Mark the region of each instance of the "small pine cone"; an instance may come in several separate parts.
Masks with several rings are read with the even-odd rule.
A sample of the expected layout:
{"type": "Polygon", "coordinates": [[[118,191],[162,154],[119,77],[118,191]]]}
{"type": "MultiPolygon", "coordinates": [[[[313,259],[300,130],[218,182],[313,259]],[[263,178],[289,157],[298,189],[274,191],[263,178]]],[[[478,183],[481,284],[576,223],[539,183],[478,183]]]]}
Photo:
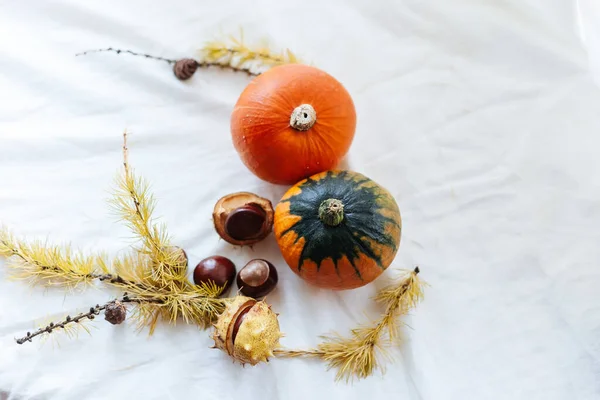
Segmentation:
{"type": "Polygon", "coordinates": [[[110,302],[106,307],[105,312],[105,319],[109,322],[114,325],[122,323],[126,317],[126,308],[124,304],[118,301],[110,302]]]}
{"type": "Polygon", "coordinates": [[[187,58],[176,61],[173,70],[176,77],[181,80],[186,80],[192,77],[192,76],[196,71],[198,67],[197,60],[187,58]]]}

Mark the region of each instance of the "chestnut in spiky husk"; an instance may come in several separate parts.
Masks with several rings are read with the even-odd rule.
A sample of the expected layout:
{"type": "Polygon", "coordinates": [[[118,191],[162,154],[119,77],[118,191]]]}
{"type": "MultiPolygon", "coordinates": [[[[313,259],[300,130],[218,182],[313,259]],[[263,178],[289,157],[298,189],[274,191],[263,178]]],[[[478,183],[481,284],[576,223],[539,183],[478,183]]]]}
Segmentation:
{"type": "Polygon", "coordinates": [[[273,226],[274,211],[270,200],[261,197],[249,192],[238,192],[224,196],[216,202],[213,212],[213,220],[215,228],[220,237],[229,243],[236,245],[252,245],[264,239],[271,233],[273,226]]]}
{"type": "Polygon", "coordinates": [[[280,331],[277,316],[265,302],[242,296],[237,296],[232,299],[218,319],[212,337],[215,343],[215,347],[224,351],[235,360],[243,364],[255,365],[261,362],[267,362],[269,358],[273,356],[273,351],[280,346],[279,341],[283,335],[280,331]]]}

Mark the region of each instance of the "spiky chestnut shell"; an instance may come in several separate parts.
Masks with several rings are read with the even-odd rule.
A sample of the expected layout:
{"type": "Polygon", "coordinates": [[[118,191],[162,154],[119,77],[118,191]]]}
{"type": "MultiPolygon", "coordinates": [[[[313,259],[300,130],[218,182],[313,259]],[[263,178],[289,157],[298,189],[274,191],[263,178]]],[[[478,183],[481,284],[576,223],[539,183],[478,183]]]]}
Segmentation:
{"type": "Polygon", "coordinates": [[[218,319],[212,337],[215,343],[215,347],[224,351],[235,360],[243,364],[255,365],[261,362],[267,362],[269,358],[273,356],[273,351],[279,347],[279,340],[283,335],[280,330],[277,316],[264,301],[257,301],[252,298],[238,295],[232,299],[218,319]]]}

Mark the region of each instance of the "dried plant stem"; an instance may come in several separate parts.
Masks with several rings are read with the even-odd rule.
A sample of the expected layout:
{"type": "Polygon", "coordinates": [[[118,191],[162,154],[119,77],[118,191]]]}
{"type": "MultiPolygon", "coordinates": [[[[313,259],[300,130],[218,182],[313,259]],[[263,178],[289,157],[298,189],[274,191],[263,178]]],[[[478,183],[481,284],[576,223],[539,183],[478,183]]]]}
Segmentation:
{"type": "MultiPolygon", "coordinates": [[[[87,55],[91,53],[106,52],[110,52],[118,54],[122,53],[154,60],[163,61],[171,65],[175,64],[177,60],[141,53],[126,49],[118,49],[110,47],[109,48],[95,49],[77,53],[76,56],[80,56],[87,55]]],[[[202,61],[194,60],[197,68],[209,68],[213,67],[236,72],[241,72],[253,76],[259,75],[248,67],[238,67],[218,61],[202,61]]],[[[229,51],[235,53],[234,49],[229,51]]]]}
{"type": "Polygon", "coordinates": [[[208,328],[215,321],[217,317],[224,309],[229,299],[216,297],[222,291],[222,287],[207,285],[194,286],[190,285],[182,288],[172,287],[165,287],[161,288],[149,286],[144,289],[142,286],[129,286],[128,288],[139,301],[134,311],[133,318],[138,320],[140,329],[148,326],[150,335],[152,335],[160,319],[173,324],[180,319],[187,323],[192,323],[202,328],[208,328]]]}
{"type": "MultiPolygon", "coordinates": [[[[57,271],[64,269],[52,264],[45,265],[31,255],[25,252],[17,246],[13,246],[15,245],[3,239],[0,242],[1,245],[10,249],[2,254],[6,257],[17,257],[22,262],[45,271],[57,271]]],[[[68,269],[65,271],[76,278],[74,279],[89,280],[99,279],[104,280],[111,280],[118,278],[110,274],[85,273],[81,273],[72,269],[68,269]]]]}
{"type": "Polygon", "coordinates": [[[198,62],[197,60],[196,65],[200,68],[207,68],[211,67],[218,68],[224,70],[228,70],[245,74],[252,77],[260,75],[260,72],[254,71],[249,67],[230,65],[232,64],[216,61],[206,61],[198,62]]]}
{"type": "Polygon", "coordinates": [[[35,243],[30,245],[17,239],[6,230],[0,230],[0,256],[8,258],[15,258],[14,262],[8,264],[9,268],[13,269],[15,278],[31,279],[40,278],[50,285],[64,285],[72,287],[82,283],[90,283],[95,280],[114,285],[136,285],[136,282],[128,282],[120,276],[109,272],[101,256],[84,256],[72,253],[70,249],[61,249],[57,246],[49,246],[45,247],[35,243]]]}
{"type": "Polygon", "coordinates": [[[189,76],[198,68],[206,68],[215,67],[232,71],[245,73],[251,76],[256,76],[261,74],[265,70],[280,65],[300,62],[296,55],[288,49],[278,52],[273,52],[268,46],[256,47],[247,46],[243,41],[243,32],[240,38],[230,37],[228,43],[219,40],[206,43],[203,47],[199,49],[199,55],[198,60],[187,58],[179,60],[167,58],[125,49],[118,49],[112,47],[90,50],[75,54],[78,56],[87,55],[91,53],[108,52],[118,54],[125,54],[165,62],[172,66],[176,70],[178,61],[188,61],[193,60],[196,64],[189,76]]]}
{"type": "Polygon", "coordinates": [[[157,225],[152,222],[152,216],[155,206],[155,201],[149,190],[149,185],[143,179],[136,177],[129,164],[127,140],[127,132],[123,132],[123,172],[117,177],[117,187],[112,201],[113,207],[120,219],[125,222],[141,243],[141,248],[137,249],[138,253],[148,256],[152,264],[146,271],[150,277],[154,286],[174,286],[181,287],[187,284],[186,270],[187,262],[170,244],[171,239],[164,224],[157,225]]]}
{"type": "Polygon", "coordinates": [[[0,256],[8,258],[7,267],[12,270],[12,276],[17,279],[42,280],[48,285],[72,287],[97,280],[106,281],[110,283],[122,281],[122,278],[109,272],[109,270],[98,267],[104,265],[101,261],[101,257],[97,255],[83,256],[72,251],[70,247],[66,246],[62,248],[58,246],[46,245],[39,242],[27,243],[17,238],[6,229],[0,229],[0,256]]]}
{"type": "Polygon", "coordinates": [[[139,57],[144,57],[150,59],[162,61],[166,62],[169,64],[175,64],[176,60],[155,56],[148,54],[135,52],[131,50],[116,49],[116,48],[109,47],[107,48],[89,50],[82,52],[76,54],[75,56],[79,56],[86,55],[91,53],[106,52],[112,52],[118,54],[124,53],[139,57]]]}
{"type": "Polygon", "coordinates": [[[318,345],[316,349],[298,350],[278,349],[275,354],[281,357],[309,357],[321,359],[329,363],[329,368],[337,368],[336,380],[344,379],[348,381],[354,378],[362,379],[371,375],[379,366],[376,349],[385,354],[386,346],[390,346],[398,336],[397,318],[401,315],[405,314],[421,300],[423,295],[423,283],[418,278],[419,268],[417,267],[399,281],[381,290],[376,296],[375,301],[385,304],[386,308],[384,313],[377,323],[372,326],[353,329],[350,337],[344,337],[337,335],[323,337],[325,341],[318,345]]]}
{"type": "Polygon", "coordinates": [[[279,349],[274,350],[274,355],[278,357],[286,357],[290,358],[303,357],[311,357],[320,358],[326,355],[326,353],[322,351],[314,350],[297,350],[279,349]]]}
{"type": "Polygon", "coordinates": [[[114,259],[109,267],[103,258],[75,256],[68,251],[55,246],[47,247],[37,244],[29,244],[19,241],[6,231],[0,230],[0,256],[13,257],[8,264],[16,278],[28,279],[36,283],[43,282],[48,285],[72,287],[82,283],[89,283],[96,279],[125,292],[131,293],[140,300],[133,315],[140,321],[140,327],[149,326],[151,334],[154,330],[159,318],[173,322],[180,318],[187,323],[194,323],[203,327],[208,327],[224,309],[227,300],[218,297],[224,288],[213,285],[194,285],[186,281],[179,285],[171,284],[156,285],[153,275],[155,264],[147,255],[135,253],[114,259]]]}
{"type": "MultiPolygon", "coordinates": [[[[110,305],[114,300],[101,305],[97,305],[89,309],[89,311],[80,313],[73,317],[67,315],[64,320],[56,323],[51,322],[47,326],[43,327],[32,333],[28,332],[23,338],[15,339],[18,344],[23,344],[27,342],[32,342],[32,339],[40,335],[53,333],[51,332],[61,329],[65,329],[70,324],[78,324],[86,320],[92,320],[110,305]]],[[[139,302],[139,299],[131,298],[125,294],[119,301],[122,303],[139,302]]]]}
{"type": "MultiPolygon", "coordinates": [[[[69,247],[51,246],[39,242],[29,243],[17,239],[5,229],[0,229],[0,256],[10,258],[9,267],[13,269],[16,277],[36,281],[43,280],[49,285],[60,285],[68,287],[98,280],[133,295],[124,302],[136,302],[132,316],[137,321],[140,328],[148,327],[151,335],[160,319],[174,324],[178,319],[207,329],[225,308],[228,298],[219,298],[224,288],[211,283],[196,285],[187,280],[187,256],[183,257],[179,248],[172,246],[165,226],[152,223],[154,200],[145,181],[136,177],[129,163],[127,134],[123,132],[123,170],[119,173],[116,192],[112,200],[120,220],[125,222],[141,242],[141,247],[130,253],[107,262],[106,258],[98,255],[86,256],[72,252],[69,247]]],[[[65,332],[75,323],[92,318],[107,307],[98,305],[88,312],[57,324],[53,323],[21,339],[21,343],[41,334],[62,328],[65,332]]]]}
{"type": "Polygon", "coordinates": [[[394,340],[398,336],[396,320],[400,316],[407,313],[412,308],[422,299],[422,283],[416,278],[420,271],[419,267],[417,267],[398,285],[391,285],[380,291],[375,300],[386,305],[386,310],[384,314],[373,330],[374,336],[377,338],[381,336],[387,327],[389,340],[394,340]]]}
{"type": "MultiPolygon", "coordinates": [[[[149,222],[148,213],[141,210],[141,196],[138,196],[132,184],[132,187],[127,189],[135,208],[134,217],[139,219],[139,234],[146,239],[145,241],[147,246],[156,251],[160,251],[160,245],[154,236],[154,232],[151,231],[148,225],[149,222]]],[[[133,179],[132,173],[129,166],[127,140],[127,132],[123,132],[123,145],[122,149],[123,155],[123,165],[126,177],[132,179],[133,179]]]]}

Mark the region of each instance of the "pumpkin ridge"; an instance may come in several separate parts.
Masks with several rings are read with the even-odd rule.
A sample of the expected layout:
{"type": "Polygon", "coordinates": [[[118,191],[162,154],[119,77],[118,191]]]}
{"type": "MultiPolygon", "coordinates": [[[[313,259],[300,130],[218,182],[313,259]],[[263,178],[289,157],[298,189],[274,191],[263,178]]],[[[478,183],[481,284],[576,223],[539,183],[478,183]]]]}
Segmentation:
{"type": "MultiPolygon", "coordinates": [[[[272,128],[270,129],[275,130],[278,128],[272,127],[277,124],[281,124],[284,125],[282,122],[278,121],[269,120],[266,118],[261,118],[264,120],[260,122],[254,122],[254,125],[258,127],[261,126],[271,126],[272,128]]],[[[259,136],[263,134],[265,133],[257,132],[250,132],[245,136],[259,136]]]]}
{"type": "MultiPolygon", "coordinates": [[[[294,242],[295,245],[302,236],[297,233],[294,228],[306,217],[301,215],[293,214],[291,215],[299,216],[301,219],[297,221],[288,228],[281,232],[279,236],[281,238],[292,231],[297,234],[296,238],[294,242]]],[[[311,202],[301,199],[296,202],[305,204],[305,210],[302,210],[308,212],[312,209],[313,204],[311,202]]],[[[291,198],[280,201],[283,203],[291,203],[291,198]]],[[[306,232],[305,237],[308,233],[312,234],[314,230],[312,227],[311,232],[306,232]]]]}
{"type": "Polygon", "coordinates": [[[401,229],[401,225],[395,220],[389,217],[387,217],[383,216],[382,219],[388,223],[399,229],[401,229]]]}
{"type": "Polygon", "coordinates": [[[353,242],[351,233],[347,229],[343,231],[343,225],[335,227],[326,227],[319,221],[314,221],[313,226],[305,229],[306,232],[305,237],[310,237],[311,239],[306,241],[299,258],[299,271],[305,260],[309,259],[315,263],[319,272],[321,264],[326,258],[331,258],[336,268],[339,261],[345,256],[352,265],[354,259],[358,259],[359,255],[355,248],[347,246],[347,243],[353,242]],[[336,235],[330,233],[335,230],[339,230],[336,235]],[[344,232],[343,237],[339,238],[341,232],[344,232]]]}
{"type": "MultiPolygon", "coordinates": [[[[362,241],[363,236],[358,237],[352,234],[353,240],[360,249],[365,255],[373,260],[382,268],[382,257],[377,256],[374,251],[370,244],[366,243],[362,241]]],[[[361,277],[360,273],[357,269],[357,276],[361,277]]]]}
{"type": "MultiPolygon", "coordinates": [[[[352,181],[358,186],[362,185],[366,183],[372,182],[372,180],[368,178],[363,178],[365,179],[356,180],[352,181]]],[[[378,196],[380,196],[379,194],[378,196]]]]}
{"type": "MultiPolygon", "coordinates": [[[[305,253],[307,247],[305,242],[305,245],[302,250],[299,256],[297,268],[297,269],[299,273],[302,269],[302,267],[306,259],[305,253]]],[[[314,262],[317,266],[317,271],[319,270],[320,266],[320,262],[318,263],[314,262]]],[[[335,261],[334,264],[335,266],[335,261]]]]}
{"type": "MultiPolygon", "coordinates": [[[[335,137],[330,134],[322,131],[324,130],[318,126],[317,122],[310,131],[310,136],[306,138],[309,141],[316,144],[320,148],[316,149],[323,154],[334,155],[336,150],[336,145],[334,145],[335,137]]],[[[335,128],[331,128],[332,130],[335,128]]]]}
{"type": "MultiPolygon", "coordinates": [[[[397,249],[394,240],[390,238],[388,234],[382,233],[370,226],[363,227],[357,225],[351,227],[356,233],[360,233],[362,237],[367,237],[372,240],[378,243],[389,246],[393,249],[397,249]]],[[[382,216],[378,216],[381,220],[389,223],[393,223],[395,227],[399,227],[398,223],[388,217],[382,216]]],[[[350,223],[352,223],[352,219],[348,219],[350,223]]]]}
{"type": "MultiPolygon", "coordinates": [[[[344,224],[344,228],[348,231],[348,234],[357,245],[362,249],[364,253],[370,252],[374,256],[376,257],[371,248],[367,250],[362,244],[362,243],[356,240],[355,239],[347,224],[344,224]]],[[[347,256],[349,262],[352,266],[354,269],[356,274],[359,279],[363,280],[361,273],[357,266],[356,266],[354,261],[355,257],[349,257],[347,256]]],[[[360,258],[360,253],[359,255],[357,251],[356,259],[360,258]]],[[[337,263],[336,261],[335,265],[336,267],[336,271],[338,270],[337,263]]],[[[380,260],[376,260],[377,263],[380,264],[380,260]]],[[[369,255],[367,255],[371,258],[376,259],[369,255]]]]}

